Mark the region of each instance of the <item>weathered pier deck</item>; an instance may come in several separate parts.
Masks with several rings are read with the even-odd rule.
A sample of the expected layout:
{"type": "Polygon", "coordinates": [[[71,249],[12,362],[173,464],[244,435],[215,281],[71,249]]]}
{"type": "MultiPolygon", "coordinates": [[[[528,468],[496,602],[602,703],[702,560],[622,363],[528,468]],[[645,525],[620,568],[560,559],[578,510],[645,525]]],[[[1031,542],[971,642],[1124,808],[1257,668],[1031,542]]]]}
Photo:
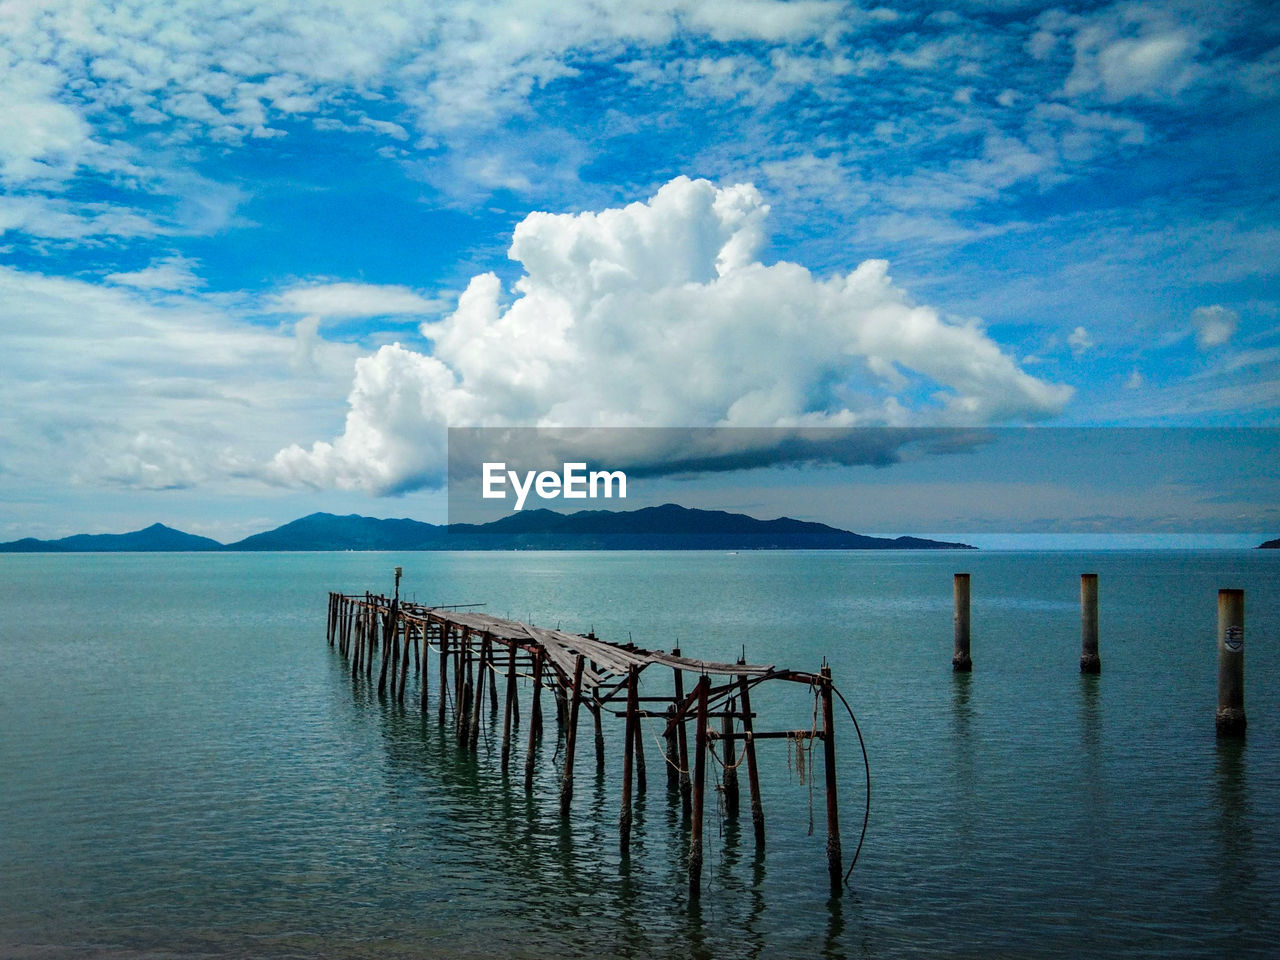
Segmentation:
{"type": "Polygon", "coordinates": [[[597,770],[606,768],[603,715],[624,721],[619,831],[621,855],[629,856],[633,795],[648,789],[643,726],[646,720],[660,728],[668,792],[679,797],[689,821],[688,877],[691,897],[700,896],[708,761],[720,764],[725,815],[736,818],[740,805],[738,769],[745,766],[755,843],[765,845],[765,822],[755,741],[784,738],[794,742],[798,753],[822,743],[825,780],[828,872],[833,890],[844,881],[837,787],[833,695],[838,697],[827,665],[814,674],[762,664],[712,662],[682,656],[679,649],[665,652],[495,617],[475,610],[421,605],[401,600],[396,596],[329,594],[327,641],[348,659],[353,677],[377,678],[378,693],[403,704],[411,673],[422,713],[427,715],[429,686],[435,684],[437,722],[453,722],[460,750],[477,751],[485,695],[493,712],[499,709],[498,680],[502,679],[501,771],[507,775],[515,749],[522,687],[529,703],[523,774],[526,791],[533,788],[536,745],[543,732],[542,703],[545,690],[554,698],[556,722],[563,738],[563,761],[559,771],[561,816],[570,815],[580,712],[585,707],[592,719],[597,770]],[[756,730],[750,691],[766,681],[804,685],[813,694],[812,711],[801,714],[806,724],[793,729],[756,730]],[[641,673],[671,671],[660,692],[641,695],[641,673]],[[429,678],[430,653],[437,659],[434,682],[429,678]]]}

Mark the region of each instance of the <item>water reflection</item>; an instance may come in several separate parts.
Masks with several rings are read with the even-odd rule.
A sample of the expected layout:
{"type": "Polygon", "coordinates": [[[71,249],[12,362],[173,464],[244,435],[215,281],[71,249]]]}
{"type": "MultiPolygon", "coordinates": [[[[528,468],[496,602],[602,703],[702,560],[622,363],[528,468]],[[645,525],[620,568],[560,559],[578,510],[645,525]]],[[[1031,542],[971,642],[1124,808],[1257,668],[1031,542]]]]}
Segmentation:
{"type": "Polygon", "coordinates": [[[1257,878],[1248,773],[1246,741],[1242,738],[1220,738],[1217,742],[1215,773],[1218,855],[1215,907],[1227,938],[1224,947],[1234,952],[1246,950],[1240,933],[1251,928],[1257,907],[1253,893],[1257,878]]]}

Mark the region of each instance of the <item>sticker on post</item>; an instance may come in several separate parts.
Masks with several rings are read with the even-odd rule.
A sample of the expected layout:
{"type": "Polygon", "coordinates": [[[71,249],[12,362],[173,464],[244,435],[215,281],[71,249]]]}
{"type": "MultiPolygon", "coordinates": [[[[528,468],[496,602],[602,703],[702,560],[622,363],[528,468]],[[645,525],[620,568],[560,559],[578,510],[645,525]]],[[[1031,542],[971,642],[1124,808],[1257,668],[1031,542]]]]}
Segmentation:
{"type": "Polygon", "coordinates": [[[1233,653],[1239,653],[1243,652],[1244,636],[1243,626],[1234,624],[1226,627],[1224,641],[1226,648],[1233,653]]]}

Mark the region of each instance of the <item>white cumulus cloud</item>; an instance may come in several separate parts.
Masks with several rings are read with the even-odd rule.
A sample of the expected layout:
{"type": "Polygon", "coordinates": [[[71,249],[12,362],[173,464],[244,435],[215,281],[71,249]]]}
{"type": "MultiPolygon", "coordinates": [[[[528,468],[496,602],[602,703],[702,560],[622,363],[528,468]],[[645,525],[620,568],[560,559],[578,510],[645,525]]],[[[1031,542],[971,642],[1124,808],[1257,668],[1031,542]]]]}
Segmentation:
{"type": "Polygon", "coordinates": [[[975,323],[949,321],[934,308],[916,303],[891,280],[885,261],[867,260],[849,272],[821,278],[792,261],[766,264],[759,259],[768,207],[750,184],[719,188],[706,181],[679,177],[643,204],[574,215],[533,212],[516,227],[509,255],[524,268],[509,296],[493,273],[474,276],[452,313],[421,328],[435,346],[430,356],[394,344],[358,361],[344,433],[332,441],[281,449],[270,468],[280,482],[394,493],[442,481],[445,426],[833,426],[1024,421],[1052,416],[1061,410],[1073,391],[1030,376],[975,323]]]}
{"type": "Polygon", "coordinates": [[[1202,349],[1210,349],[1225,344],[1235,332],[1239,318],[1236,312],[1219,304],[1196,308],[1192,313],[1192,323],[1195,329],[1197,345],[1202,349]]]}

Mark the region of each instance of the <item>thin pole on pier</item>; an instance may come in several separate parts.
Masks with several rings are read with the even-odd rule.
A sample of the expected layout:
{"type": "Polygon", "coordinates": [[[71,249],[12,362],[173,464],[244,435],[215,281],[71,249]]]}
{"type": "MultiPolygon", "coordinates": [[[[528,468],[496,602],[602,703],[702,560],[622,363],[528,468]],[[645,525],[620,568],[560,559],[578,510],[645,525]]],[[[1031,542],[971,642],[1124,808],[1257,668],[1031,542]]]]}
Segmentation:
{"type": "Polygon", "coordinates": [[[533,656],[533,691],[531,697],[531,715],[528,732],[528,744],[525,763],[525,791],[531,791],[533,778],[536,741],[539,731],[541,715],[540,700],[542,686],[543,652],[539,649],[533,656]]]}
{"type": "Polygon", "coordinates": [[[1241,737],[1245,735],[1247,723],[1244,705],[1244,628],[1245,624],[1244,593],[1243,589],[1220,589],[1218,596],[1218,707],[1216,717],[1217,734],[1221,737],[1241,737]]]}
{"type": "Polygon", "coordinates": [[[511,742],[512,723],[516,689],[516,645],[514,641],[509,644],[506,686],[506,699],[504,713],[503,737],[501,759],[501,770],[504,775],[508,772],[511,742]]]}
{"type": "MultiPolygon", "coordinates": [[[[690,777],[686,727],[683,718],[677,725],[678,760],[680,781],[680,789],[683,811],[687,815],[690,809],[691,786],[690,777]]],[[[674,681],[674,697],[677,704],[681,703],[684,698],[682,669],[673,667],[674,681]]],[[[672,651],[673,656],[680,657],[680,650],[677,646],[672,651]]]]}
{"type": "Polygon", "coordinates": [[[1100,674],[1098,598],[1098,575],[1094,573],[1081,574],[1080,594],[1082,635],[1082,649],[1080,667],[1081,673],[1092,674],[1100,674]]]}
{"type": "Polygon", "coordinates": [[[748,681],[746,675],[739,675],[738,679],[742,706],[743,726],[753,828],[757,847],[763,847],[765,843],[765,828],[753,732],[753,724],[748,681]]]}
{"type": "Polygon", "coordinates": [[[970,651],[970,573],[955,573],[953,581],[954,607],[954,642],[953,671],[958,672],[969,672],[973,669],[970,651]]]}
{"type": "Polygon", "coordinates": [[[638,722],[638,714],[637,669],[632,664],[628,669],[624,756],[622,782],[622,793],[619,823],[620,837],[620,849],[623,857],[628,857],[632,822],[632,780],[634,761],[634,747],[638,722]]]}
{"type": "Polygon", "coordinates": [[[561,816],[568,816],[573,793],[574,759],[579,708],[581,697],[581,683],[584,665],[584,656],[578,655],[576,659],[566,738],[566,755],[561,787],[560,806],[561,816]]]}
{"type": "Polygon", "coordinates": [[[707,705],[709,678],[704,675],[699,679],[696,689],[698,708],[696,727],[696,746],[695,769],[692,787],[692,805],[688,867],[689,892],[691,900],[700,898],[703,860],[703,817],[705,774],[705,756],[708,742],[707,705]]]}
{"type": "Polygon", "coordinates": [[[827,840],[826,849],[832,890],[837,891],[842,887],[843,871],[841,841],[839,824],[832,695],[833,685],[830,667],[825,665],[819,670],[822,680],[820,689],[822,706],[827,818],[827,840]]]}

